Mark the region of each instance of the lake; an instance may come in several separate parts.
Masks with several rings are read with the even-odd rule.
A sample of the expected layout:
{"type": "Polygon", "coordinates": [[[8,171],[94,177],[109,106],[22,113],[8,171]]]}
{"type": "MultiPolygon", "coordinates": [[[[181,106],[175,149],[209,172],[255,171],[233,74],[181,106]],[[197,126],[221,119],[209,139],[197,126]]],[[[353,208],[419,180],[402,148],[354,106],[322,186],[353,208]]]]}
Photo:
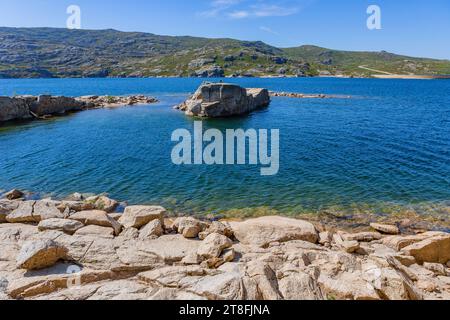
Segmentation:
{"type": "Polygon", "coordinates": [[[277,91],[350,95],[351,99],[304,99],[274,98],[269,108],[241,118],[204,120],[203,128],[234,129],[280,129],[280,170],[277,176],[260,176],[260,166],[175,166],[171,160],[172,143],[171,134],[175,129],[184,128],[192,130],[194,120],[173,109],[200,85],[204,79],[170,79],[66,79],[0,80],[0,95],[29,94],[50,94],[71,96],[145,94],[155,96],[161,101],[157,104],[111,109],[92,110],[44,121],[5,124],[0,127],[0,189],[18,188],[36,192],[43,196],[63,197],[74,192],[95,193],[108,193],[111,197],[134,204],[159,204],[179,213],[252,215],[271,213],[293,215],[325,211],[386,215],[413,210],[424,215],[435,215],[448,221],[450,204],[450,81],[310,78],[274,79],[230,79],[226,81],[249,87],[263,87],[277,91]]]}

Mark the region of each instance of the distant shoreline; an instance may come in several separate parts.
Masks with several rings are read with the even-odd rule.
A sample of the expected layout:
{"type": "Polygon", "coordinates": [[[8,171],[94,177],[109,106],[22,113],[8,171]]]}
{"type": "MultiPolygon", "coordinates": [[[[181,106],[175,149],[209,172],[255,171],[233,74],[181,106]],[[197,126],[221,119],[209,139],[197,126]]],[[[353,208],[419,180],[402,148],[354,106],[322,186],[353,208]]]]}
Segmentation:
{"type": "Polygon", "coordinates": [[[205,80],[209,81],[213,79],[284,79],[316,79],[320,78],[341,79],[372,79],[383,80],[387,79],[410,80],[450,80],[450,75],[401,75],[394,74],[390,75],[374,75],[371,77],[363,77],[343,76],[337,75],[315,76],[302,77],[290,76],[273,76],[251,77],[221,77],[217,78],[215,77],[209,78],[187,77],[172,76],[140,77],[96,77],[98,78],[90,77],[49,77],[37,78],[33,77],[13,78],[0,78],[0,80],[43,80],[72,79],[70,80],[79,79],[99,80],[102,79],[190,79],[205,80]]]}

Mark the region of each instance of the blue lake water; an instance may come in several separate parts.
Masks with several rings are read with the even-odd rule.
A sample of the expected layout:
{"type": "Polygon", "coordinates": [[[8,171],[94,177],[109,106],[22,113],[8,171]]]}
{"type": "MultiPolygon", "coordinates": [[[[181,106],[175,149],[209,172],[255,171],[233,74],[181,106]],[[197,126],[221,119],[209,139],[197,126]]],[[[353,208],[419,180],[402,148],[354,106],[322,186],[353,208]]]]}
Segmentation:
{"type": "Polygon", "coordinates": [[[174,105],[183,101],[204,80],[200,79],[90,79],[0,80],[0,95],[29,94],[51,94],[68,96],[146,94],[154,96],[160,100],[159,104],[112,109],[92,110],[50,120],[0,125],[0,189],[18,188],[60,197],[76,192],[97,193],[107,192],[112,197],[132,203],[161,204],[175,211],[190,213],[222,213],[231,210],[271,210],[284,214],[314,212],[326,209],[384,211],[388,208],[419,206],[438,208],[450,207],[450,81],[350,79],[315,78],[311,79],[232,79],[228,81],[248,87],[263,87],[278,91],[351,95],[351,99],[300,99],[274,98],[269,108],[241,118],[204,120],[204,128],[232,129],[237,128],[280,129],[280,170],[277,176],[261,177],[259,166],[177,166],[171,163],[171,152],[175,143],[171,142],[172,131],[179,128],[192,129],[194,120],[173,109],[174,105]]]}

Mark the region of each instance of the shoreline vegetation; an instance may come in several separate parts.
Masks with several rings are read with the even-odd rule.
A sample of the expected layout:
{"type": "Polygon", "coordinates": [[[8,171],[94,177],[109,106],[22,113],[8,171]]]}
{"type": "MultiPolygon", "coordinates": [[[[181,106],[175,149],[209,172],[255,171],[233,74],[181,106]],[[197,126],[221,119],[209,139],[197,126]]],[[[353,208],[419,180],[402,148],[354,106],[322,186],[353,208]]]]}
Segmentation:
{"type": "Polygon", "coordinates": [[[319,223],[277,216],[270,216],[240,220],[170,216],[165,208],[158,206],[134,206],[123,205],[105,195],[86,195],[75,193],[62,200],[27,200],[25,192],[11,189],[0,202],[0,247],[2,254],[0,273],[0,299],[38,299],[88,300],[138,299],[267,300],[450,300],[450,233],[421,230],[409,230],[394,224],[371,223],[369,231],[345,231],[319,223]]]}

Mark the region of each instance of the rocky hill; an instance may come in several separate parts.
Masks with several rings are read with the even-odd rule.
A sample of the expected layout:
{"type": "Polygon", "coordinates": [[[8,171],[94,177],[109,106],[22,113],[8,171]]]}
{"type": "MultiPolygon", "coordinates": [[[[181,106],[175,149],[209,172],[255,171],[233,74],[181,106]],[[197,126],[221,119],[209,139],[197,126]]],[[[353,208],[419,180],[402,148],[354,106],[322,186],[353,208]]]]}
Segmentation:
{"type": "Polygon", "coordinates": [[[363,67],[394,73],[411,74],[450,74],[450,61],[406,57],[384,52],[349,52],[332,50],[311,46],[283,49],[274,47],[261,42],[253,42],[228,39],[209,39],[205,38],[161,36],[147,33],[129,32],[122,32],[114,30],[74,30],[50,28],[0,28],[0,78],[74,77],[146,77],[169,76],[221,77],[226,76],[304,76],[327,75],[370,76],[374,72],[363,67]]]}

